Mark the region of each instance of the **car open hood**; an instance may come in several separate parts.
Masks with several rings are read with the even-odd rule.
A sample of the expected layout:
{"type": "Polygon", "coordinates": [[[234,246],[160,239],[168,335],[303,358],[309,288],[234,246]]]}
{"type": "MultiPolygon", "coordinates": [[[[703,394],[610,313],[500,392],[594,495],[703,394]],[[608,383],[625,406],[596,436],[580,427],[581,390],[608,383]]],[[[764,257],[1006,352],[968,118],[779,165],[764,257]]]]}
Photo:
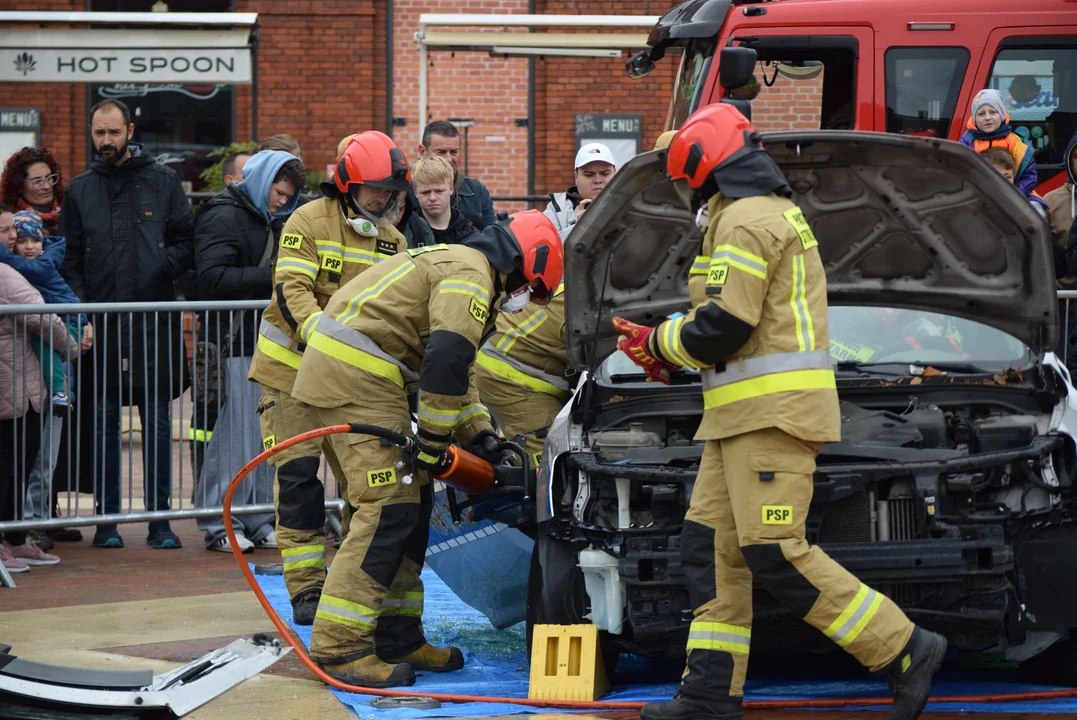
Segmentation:
{"type": "MultiPolygon", "coordinates": [[[[1058,332],[1052,250],[1048,227],[1022,194],[967,147],[948,141],[888,134],[839,131],[813,131],[764,135],[765,147],[782,168],[817,238],[827,273],[829,304],[886,306],[935,311],[978,321],[1013,335],[1039,353],[1055,348],[1058,332]]],[[[702,234],[665,175],[665,150],[638,155],[623,166],[582,217],[567,239],[565,282],[569,360],[578,369],[593,368],[615,350],[616,335],[610,322],[614,315],[652,326],[671,313],[688,309],[688,270],[700,249],[702,234]]]]}

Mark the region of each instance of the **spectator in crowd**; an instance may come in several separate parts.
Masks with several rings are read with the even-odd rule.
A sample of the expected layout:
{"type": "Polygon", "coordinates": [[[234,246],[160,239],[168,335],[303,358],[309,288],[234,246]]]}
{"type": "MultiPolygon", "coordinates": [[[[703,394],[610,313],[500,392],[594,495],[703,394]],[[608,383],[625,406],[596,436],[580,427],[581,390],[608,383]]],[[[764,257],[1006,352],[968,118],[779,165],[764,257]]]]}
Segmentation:
{"type": "Polygon", "coordinates": [[[1068,143],[1065,155],[1068,178],[1062,186],[1046,194],[1043,199],[1047,206],[1048,219],[1056,242],[1065,247],[1070,229],[1077,217],[1077,134],[1068,143]]]}
{"type": "Polygon", "coordinates": [[[234,182],[238,183],[244,181],[244,169],[246,164],[251,157],[248,153],[239,152],[229,154],[223,161],[221,166],[222,178],[225,187],[234,182]]]}
{"type": "Polygon", "coordinates": [[[424,218],[418,200],[412,193],[408,193],[393,219],[393,224],[405,238],[409,249],[437,244],[430,226],[424,218]]]}
{"type": "Polygon", "coordinates": [[[0,177],[0,201],[15,211],[32,210],[40,217],[48,235],[56,235],[60,210],[64,195],[65,184],[61,167],[48,149],[24,147],[9,158],[0,177]]]}
{"type": "MultiPolygon", "coordinates": [[[[284,151],[262,151],[251,157],[244,170],[245,178],[242,183],[233,183],[205,203],[196,223],[194,245],[200,295],[205,300],[244,300],[267,299],[272,295],[272,264],[282,227],[297,205],[299,191],[306,183],[303,163],[284,151]]],[[[208,321],[207,341],[217,343],[217,355],[223,359],[223,394],[226,399],[210,440],[196,500],[197,507],[220,507],[229,484],[245,463],[262,451],[258,411],[260,396],[257,386],[247,380],[257,338],[257,312],[215,313],[208,321]]],[[[240,550],[250,552],[255,546],[277,548],[272,513],[233,517],[233,527],[240,550]]],[[[263,463],[243,482],[233,499],[238,504],[273,503],[273,476],[270,465],[263,463]]],[[[231,553],[232,549],[221,518],[199,519],[207,549],[231,553]]]]}
{"type": "Polygon", "coordinates": [[[612,153],[606,145],[599,143],[589,143],[582,146],[576,155],[574,165],[574,184],[562,193],[550,194],[551,201],[544,210],[544,214],[551,219],[564,240],[579,218],[616,172],[616,163],[612,153]]]}
{"type": "Polygon", "coordinates": [[[261,144],[260,151],[270,150],[274,150],[286,152],[292,155],[297,159],[302,160],[302,153],[299,144],[292,136],[285,134],[277,134],[269,137],[261,144]]]}
{"type": "Polygon", "coordinates": [[[418,151],[419,157],[436,156],[448,161],[455,172],[452,199],[452,207],[459,210],[479,231],[497,221],[489,191],[478,179],[466,177],[459,168],[459,162],[461,150],[461,139],[458,129],[451,123],[444,121],[435,121],[426,126],[418,151]]]}
{"type": "Polygon", "coordinates": [[[412,168],[412,188],[421,208],[424,219],[431,231],[433,238],[433,244],[457,244],[477,231],[475,226],[459,209],[452,204],[452,192],[455,173],[451,165],[441,157],[428,156],[418,159],[412,168]]]}
{"type": "MultiPolygon", "coordinates": [[[[21,316],[0,316],[0,439],[0,521],[19,520],[23,481],[28,476],[26,459],[36,457],[39,449],[39,413],[46,407],[41,370],[27,336],[35,336],[49,343],[66,359],[72,359],[87,347],[85,341],[81,347],[67,331],[60,317],[44,313],[21,316]]],[[[33,565],[53,565],[60,559],[43,551],[23,532],[6,532],[0,542],[0,562],[11,573],[25,572],[33,565]]],[[[0,305],[44,305],[42,295],[19,273],[8,265],[0,264],[0,305]]],[[[0,204],[0,245],[11,251],[16,239],[13,214],[8,206],[0,204]]]]}
{"type": "MultiPolygon", "coordinates": [[[[74,292],[87,303],[173,301],[176,297],[174,282],[193,265],[193,214],[177,173],[144,152],[140,144],[132,142],[134,130],[126,104],[109,98],[91,108],[91,136],[96,155],[89,170],[72,179],[68,186],[60,219],[60,231],[69,244],[61,272],[74,292]]],[[[94,345],[96,357],[90,367],[100,371],[90,387],[97,387],[97,435],[93,450],[99,453],[103,474],[96,486],[97,513],[118,513],[121,508],[120,488],[121,408],[125,402],[137,404],[141,421],[146,510],[170,510],[171,498],[171,401],[184,391],[187,379],[180,318],[150,312],[99,316],[94,322],[101,341],[94,345]]],[[[156,549],[181,547],[167,520],[150,522],[147,542],[156,549]]],[[[94,547],[123,547],[123,541],[114,525],[99,525],[94,538],[94,547]]]]}
{"type": "Polygon", "coordinates": [[[1014,160],[1014,176],[1017,187],[1045,212],[1046,208],[1042,200],[1034,193],[1038,180],[1033,151],[1012,129],[1009,116],[1005,109],[1002,97],[998,90],[985,89],[978,92],[973,98],[970,117],[967,122],[967,130],[958,141],[980,153],[990,148],[1001,148],[1010,153],[1014,160]]]}

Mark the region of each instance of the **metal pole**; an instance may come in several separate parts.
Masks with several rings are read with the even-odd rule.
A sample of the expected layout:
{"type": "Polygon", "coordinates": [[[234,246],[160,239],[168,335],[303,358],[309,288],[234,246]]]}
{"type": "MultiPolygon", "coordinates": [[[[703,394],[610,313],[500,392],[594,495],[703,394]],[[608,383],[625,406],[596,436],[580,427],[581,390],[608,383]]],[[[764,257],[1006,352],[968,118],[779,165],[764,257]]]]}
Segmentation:
{"type": "MultiPolygon", "coordinates": [[[[528,136],[527,189],[527,195],[535,195],[535,105],[536,59],[533,55],[528,60],[528,136]]],[[[528,14],[533,16],[536,12],[536,0],[529,0],[528,14]]],[[[535,28],[529,28],[527,32],[534,33],[535,28]]],[[[533,209],[534,204],[530,204],[533,209]]]]}
{"type": "Polygon", "coordinates": [[[387,0],[386,71],[386,134],[393,137],[394,101],[393,73],[394,69],[394,40],[395,24],[394,20],[395,6],[395,0],[387,0]]]}
{"type": "Polygon", "coordinates": [[[419,121],[417,127],[418,136],[417,141],[421,145],[423,131],[426,125],[427,111],[428,59],[427,48],[425,42],[425,25],[420,22],[420,27],[415,39],[419,42],[420,69],[419,78],[419,121]]]}
{"type": "Polygon", "coordinates": [[[259,113],[258,98],[259,94],[258,89],[258,61],[259,27],[256,22],[251,29],[250,41],[251,51],[252,77],[251,124],[251,141],[255,142],[259,142],[259,113]]]}

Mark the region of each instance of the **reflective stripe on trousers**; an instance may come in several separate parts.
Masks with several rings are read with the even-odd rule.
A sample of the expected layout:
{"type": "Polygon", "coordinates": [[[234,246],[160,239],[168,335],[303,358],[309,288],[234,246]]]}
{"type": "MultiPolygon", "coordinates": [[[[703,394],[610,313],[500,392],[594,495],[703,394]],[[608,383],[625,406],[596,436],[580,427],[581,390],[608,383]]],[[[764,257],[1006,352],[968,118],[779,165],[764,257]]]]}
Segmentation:
{"type": "Polygon", "coordinates": [[[480,349],[476,361],[478,365],[497,375],[539,392],[564,400],[571,395],[570,386],[568,381],[524,364],[500,351],[487,342],[480,349]]]}
{"type": "Polygon", "coordinates": [[[325,567],[325,545],[309,545],[280,550],[283,560],[283,567],[285,571],[306,567],[325,567]]]}
{"type": "Polygon", "coordinates": [[[845,647],[855,640],[875,615],[883,601],[883,595],[865,585],[861,584],[859,591],[842,613],[824,630],[824,634],[841,647],[845,647]]]}
{"type": "Polygon", "coordinates": [[[379,612],[364,605],[343,599],[330,596],[322,593],[316,613],[317,618],[348,627],[371,631],[376,628],[379,612]]]}
{"type": "Polygon", "coordinates": [[[687,650],[700,649],[729,652],[749,655],[751,629],[722,623],[701,621],[692,621],[687,646],[687,650]]]}
{"type": "Polygon", "coordinates": [[[702,378],[704,390],[705,409],[712,409],[742,400],[782,392],[817,389],[835,388],[832,360],[828,350],[777,353],[744,360],[740,362],[732,361],[721,371],[710,369],[704,371],[702,378]]]}
{"type": "Polygon", "coordinates": [[[411,393],[419,381],[419,375],[401,362],[384,351],[368,336],[327,316],[322,315],[310,333],[308,345],[338,360],[385,378],[411,393]]]}
{"type": "Polygon", "coordinates": [[[424,603],[424,592],[410,591],[399,592],[389,591],[382,602],[381,616],[397,615],[402,616],[422,616],[424,603]]]}
{"type": "Polygon", "coordinates": [[[270,357],[294,369],[298,369],[302,356],[301,352],[292,348],[293,340],[288,334],[278,328],[267,320],[262,318],[259,328],[258,349],[270,357]]]}

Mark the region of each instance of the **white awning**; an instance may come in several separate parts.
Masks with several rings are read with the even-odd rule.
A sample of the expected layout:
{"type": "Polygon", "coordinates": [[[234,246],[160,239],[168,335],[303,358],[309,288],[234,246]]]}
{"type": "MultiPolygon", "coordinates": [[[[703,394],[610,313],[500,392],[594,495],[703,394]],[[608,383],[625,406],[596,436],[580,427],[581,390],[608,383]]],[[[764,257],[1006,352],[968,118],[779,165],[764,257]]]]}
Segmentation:
{"type": "Polygon", "coordinates": [[[68,29],[0,28],[0,48],[39,49],[77,49],[166,48],[246,48],[249,43],[249,29],[176,30],[140,29],[137,33],[121,29],[68,29]]]}
{"type": "Polygon", "coordinates": [[[257,21],[257,13],[196,13],[174,12],[54,12],[0,11],[0,23],[64,24],[125,25],[149,25],[172,26],[186,25],[197,26],[254,26],[257,21]]]}
{"type": "Polygon", "coordinates": [[[0,12],[0,23],[19,23],[14,27],[0,27],[0,82],[20,82],[174,84],[247,84],[253,80],[252,31],[257,22],[257,13],[234,13],[14,12],[0,12]],[[95,27],[70,27],[89,23],[95,27]]]}

